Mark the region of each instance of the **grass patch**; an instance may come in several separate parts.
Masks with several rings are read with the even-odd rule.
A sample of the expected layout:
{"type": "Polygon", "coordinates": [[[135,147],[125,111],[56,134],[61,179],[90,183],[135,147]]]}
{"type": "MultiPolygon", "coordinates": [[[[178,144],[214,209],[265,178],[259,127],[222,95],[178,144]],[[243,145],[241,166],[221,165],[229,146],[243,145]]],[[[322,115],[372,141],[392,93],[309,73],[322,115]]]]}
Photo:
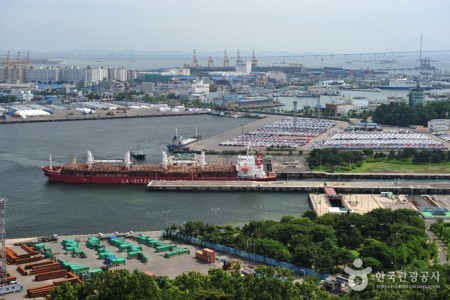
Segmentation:
{"type": "Polygon", "coordinates": [[[323,166],[312,169],[312,171],[318,171],[334,173],[334,172],[339,173],[420,173],[435,174],[450,173],[450,162],[444,162],[437,164],[413,164],[411,160],[402,161],[398,160],[379,160],[369,159],[364,161],[360,167],[353,163],[351,170],[348,164],[339,166],[323,166]]]}
{"type": "Polygon", "coordinates": [[[365,162],[359,167],[353,168],[352,172],[357,173],[399,173],[397,172],[406,173],[410,172],[415,173],[450,173],[450,162],[446,162],[437,164],[414,164],[410,161],[387,160],[383,161],[379,161],[365,162]]]}

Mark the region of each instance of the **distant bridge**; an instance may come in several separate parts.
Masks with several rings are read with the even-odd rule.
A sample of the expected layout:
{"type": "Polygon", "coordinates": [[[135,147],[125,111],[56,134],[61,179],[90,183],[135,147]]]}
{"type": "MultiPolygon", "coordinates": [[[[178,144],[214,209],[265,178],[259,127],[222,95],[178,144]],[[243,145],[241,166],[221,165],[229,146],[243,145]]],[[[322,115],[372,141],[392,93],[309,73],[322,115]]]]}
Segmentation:
{"type": "MultiPolygon", "coordinates": [[[[173,56],[153,55],[155,56],[147,55],[132,55],[128,54],[122,55],[99,55],[85,54],[87,55],[79,54],[70,55],[64,54],[65,55],[57,54],[41,54],[37,53],[32,55],[32,60],[45,60],[43,59],[52,60],[58,59],[85,60],[127,60],[131,61],[136,60],[181,60],[188,61],[192,59],[192,56],[188,55],[173,56]]],[[[334,53],[312,54],[273,55],[267,56],[257,56],[257,60],[270,60],[281,59],[283,62],[287,60],[302,60],[306,58],[315,58],[317,59],[338,57],[373,56],[382,59],[386,56],[400,54],[418,54],[421,52],[416,50],[413,51],[404,51],[382,52],[371,52],[349,53],[334,53]]],[[[216,60],[222,60],[224,56],[218,56],[202,55],[201,53],[197,53],[197,59],[202,60],[206,60],[210,57],[216,60]]],[[[450,50],[428,50],[426,51],[420,51],[423,53],[450,53],[450,50]]],[[[251,60],[252,56],[241,56],[241,60],[251,60]]],[[[0,61],[8,56],[5,54],[0,54],[0,61]]],[[[229,55],[228,59],[234,60],[237,58],[229,55]]]]}

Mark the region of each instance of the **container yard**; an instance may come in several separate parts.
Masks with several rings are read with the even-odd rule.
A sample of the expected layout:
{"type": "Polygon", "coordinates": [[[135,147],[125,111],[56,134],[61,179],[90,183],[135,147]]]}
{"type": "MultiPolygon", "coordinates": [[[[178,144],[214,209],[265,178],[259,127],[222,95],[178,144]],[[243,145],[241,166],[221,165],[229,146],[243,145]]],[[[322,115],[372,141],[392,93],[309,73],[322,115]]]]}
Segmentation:
{"type": "MultiPolygon", "coordinates": [[[[120,234],[116,232],[112,234],[99,234],[88,236],[64,236],[52,241],[44,242],[39,242],[38,238],[7,240],[7,267],[9,281],[18,281],[24,288],[19,292],[3,295],[4,299],[30,298],[43,297],[51,292],[58,285],[66,281],[74,283],[82,281],[107,268],[112,270],[125,268],[131,271],[137,269],[153,276],[165,275],[172,278],[185,272],[196,271],[206,274],[210,268],[221,268],[223,263],[215,258],[217,254],[214,250],[198,248],[194,246],[177,241],[169,240],[160,238],[160,232],[149,232],[135,233],[131,232],[120,234]]],[[[220,252],[220,258],[227,260],[235,260],[236,257],[220,252]]]]}

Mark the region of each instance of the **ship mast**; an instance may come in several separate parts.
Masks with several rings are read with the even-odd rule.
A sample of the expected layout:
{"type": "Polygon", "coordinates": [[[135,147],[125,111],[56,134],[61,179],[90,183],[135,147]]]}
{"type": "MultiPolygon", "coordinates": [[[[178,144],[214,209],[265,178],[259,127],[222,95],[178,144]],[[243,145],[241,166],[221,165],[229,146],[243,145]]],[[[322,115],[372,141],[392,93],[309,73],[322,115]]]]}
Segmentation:
{"type": "Polygon", "coordinates": [[[87,153],[87,159],[88,169],[91,169],[94,162],[94,158],[91,151],[88,150],[87,153]]]}
{"type": "Polygon", "coordinates": [[[131,166],[131,162],[130,151],[127,151],[125,155],[124,160],[125,167],[129,170],[131,166]]]}
{"type": "Polygon", "coordinates": [[[167,155],[165,151],[163,151],[162,154],[162,165],[164,169],[167,169],[168,164],[168,160],[167,155]]]}
{"type": "Polygon", "coordinates": [[[52,161],[52,156],[50,153],[49,160],[49,169],[52,170],[53,170],[52,161]]]}
{"type": "Polygon", "coordinates": [[[201,152],[200,165],[202,169],[205,167],[206,163],[205,156],[205,152],[202,150],[201,152]]]}

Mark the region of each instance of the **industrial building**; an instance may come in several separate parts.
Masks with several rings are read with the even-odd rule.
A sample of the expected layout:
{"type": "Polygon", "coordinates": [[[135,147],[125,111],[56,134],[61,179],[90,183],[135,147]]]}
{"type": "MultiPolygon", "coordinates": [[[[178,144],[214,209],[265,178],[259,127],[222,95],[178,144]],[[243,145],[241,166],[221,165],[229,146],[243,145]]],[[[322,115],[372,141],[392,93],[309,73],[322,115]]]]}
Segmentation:
{"type": "Polygon", "coordinates": [[[243,62],[237,62],[236,65],[236,71],[237,73],[241,73],[250,74],[252,71],[252,64],[250,60],[243,62]]]}
{"type": "Polygon", "coordinates": [[[448,119],[434,119],[429,121],[428,122],[428,127],[431,133],[441,133],[446,132],[450,130],[450,120],[448,119]]]}
{"type": "Polygon", "coordinates": [[[424,104],[424,100],[425,94],[423,87],[422,89],[419,85],[415,88],[411,89],[408,95],[409,105],[413,107],[417,106],[418,105],[422,105],[424,104]]]}
{"type": "Polygon", "coordinates": [[[354,110],[355,109],[355,105],[346,103],[327,103],[326,105],[326,109],[331,111],[336,115],[347,115],[350,110],[354,110]]]}

